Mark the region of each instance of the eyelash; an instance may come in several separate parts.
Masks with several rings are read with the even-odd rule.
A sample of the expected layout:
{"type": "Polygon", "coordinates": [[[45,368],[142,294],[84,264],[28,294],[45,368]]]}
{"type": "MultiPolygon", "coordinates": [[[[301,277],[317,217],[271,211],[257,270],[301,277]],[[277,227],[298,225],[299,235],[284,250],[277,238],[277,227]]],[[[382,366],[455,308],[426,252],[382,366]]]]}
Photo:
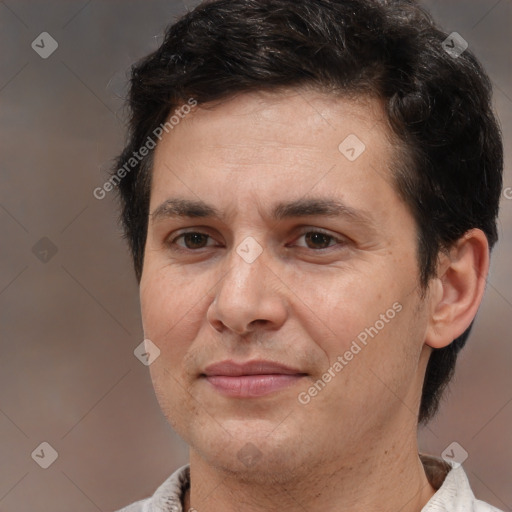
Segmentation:
{"type": "MultiPolygon", "coordinates": [[[[197,249],[192,249],[176,245],[176,241],[187,235],[202,235],[212,239],[213,237],[209,234],[198,231],[189,231],[180,234],[167,242],[167,245],[171,246],[175,250],[181,252],[197,252],[208,247],[208,246],[197,249]]],[[[329,243],[334,240],[339,245],[343,246],[347,244],[346,239],[340,238],[319,229],[312,230],[312,228],[299,233],[299,238],[308,234],[319,234],[329,238],[329,243]]],[[[303,249],[309,249],[315,252],[320,252],[332,249],[336,245],[328,245],[328,247],[317,249],[313,249],[308,247],[300,246],[303,249]]]]}

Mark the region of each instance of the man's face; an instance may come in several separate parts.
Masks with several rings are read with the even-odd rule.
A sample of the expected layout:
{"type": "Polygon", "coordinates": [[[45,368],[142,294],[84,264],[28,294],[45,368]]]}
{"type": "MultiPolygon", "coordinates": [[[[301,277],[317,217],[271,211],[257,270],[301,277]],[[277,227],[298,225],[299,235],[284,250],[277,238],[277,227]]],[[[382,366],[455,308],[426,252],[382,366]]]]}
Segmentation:
{"type": "Polygon", "coordinates": [[[150,367],[155,390],[165,416],[198,457],[218,467],[253,474],[280,475],[284,467],[290,474],[319,463],[337,468],[399,436],[414,437],[419,399],[428,352],[423,342],[429,315],[419,297],[415,221],[392,186],[390,166],[393,154],[381,105],[377,100],[351,101],[308,91],[292,91],[287,94],[243,94],[208,110],[198,107],[162,138],[155,152],[147,242],[140,291],[144,333],[162,352],[150,367]],[[188,208],[174,208],[176,199],[206,204],[219,213],[217,218],[195,205],[189,216],[175,214],[188,208]],[[341,207],[324,211],[321,201],[335,202],[341,207]]]}

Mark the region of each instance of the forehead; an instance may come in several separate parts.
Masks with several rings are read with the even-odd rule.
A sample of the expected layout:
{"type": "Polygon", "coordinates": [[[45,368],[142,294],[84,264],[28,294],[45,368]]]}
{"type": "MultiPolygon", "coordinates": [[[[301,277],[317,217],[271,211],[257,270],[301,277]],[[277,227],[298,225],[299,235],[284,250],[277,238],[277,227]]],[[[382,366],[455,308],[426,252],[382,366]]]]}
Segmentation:
{"type": "Polygon", "coordinates": [[[309,90],[292,89],[279,92],[258,92],[244,93],[213,104],[198,105],[165,135],[155,149],[150,210],[165,200],[171,191],[196,199],[208,199],[211,195],[233,201],[234,189],[242,207],[249,197],[263,203],[268,199],[270,205],[277,195],[297,199],[314,191],[315,195],[336,192],[342,196],[351,191],[367,192],[391,185],[391,167],[394,151],[385,112],[379,100],[366,97],[351,98],[309,90]]]}

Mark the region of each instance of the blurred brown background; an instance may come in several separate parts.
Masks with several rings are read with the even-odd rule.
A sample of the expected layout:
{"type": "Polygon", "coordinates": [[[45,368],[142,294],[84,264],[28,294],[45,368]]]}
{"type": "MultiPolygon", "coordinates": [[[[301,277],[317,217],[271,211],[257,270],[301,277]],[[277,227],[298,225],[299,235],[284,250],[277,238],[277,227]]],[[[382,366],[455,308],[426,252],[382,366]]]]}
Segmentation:
{"type": "MultiPolygon", "coordinates": [[[[125,245],[120,236],[112,192],[103,201],[95,198],[92,191],[106,181],[106,170],[124,142],[122,97],[125,92],[125,74],[131,63],[160,45],[164,27],[180,14],[197,5],[198,1],[130,0],[31,1],[7,0],[0,2],[0,224],[1,228],[0,257],[0,512],[61,512],[110,511],[148,495],[176,468],[187,462],[187,449],[167,425],[154,398],[146,367],[134,357],[133,350],[142,340],[137,287],[125,245]],[[46,470],[37,465],[52,454],[41,442],[48,442],[58,453],[58,459],[46,470]],[[55,46],[51,36],[59,46],[47,59],[40,56],[55,46]]],[[[438,455],[455,440],[470,454],[464,465],[477,496],[504,510],[512,510],[512,379],[511,375],[512,277],[510,266],[512,247],[512,187],[502,201],[499,244],[494,253],[487,292],[468,345],[460,359],[457,375],[437,420],[419,434],[422,450],[438,455]]],[[[512,0],[424,1],[444,29],[460,33],[483,62],[495,85],[495,104],[501,119],[507,152],[505,186],[511,188],[510,151],[512,136],[512,98],[511,47],[512,0]]]]}

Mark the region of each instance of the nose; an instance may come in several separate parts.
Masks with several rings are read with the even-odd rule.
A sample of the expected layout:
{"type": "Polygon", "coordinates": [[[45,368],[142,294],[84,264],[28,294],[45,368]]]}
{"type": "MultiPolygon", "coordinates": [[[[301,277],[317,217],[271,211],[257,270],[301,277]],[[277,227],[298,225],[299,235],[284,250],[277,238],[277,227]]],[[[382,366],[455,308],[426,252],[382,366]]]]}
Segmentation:
{"type": "Polygon", "coordinates": [[[258,327],[273,330],[279,329],[286,319],[287,314],[286,287],[273,270],[269,251],[265,249],[254,260],[245,256],[243,251],[244,247],[241,243],[237,251],[234,247],[229,258],[227,271],[218,283],[215,292],[215,299],[210,305],[207,312],[207,321],[219,332],[231,331],[239,335],[248,334],[258,327]]]}

